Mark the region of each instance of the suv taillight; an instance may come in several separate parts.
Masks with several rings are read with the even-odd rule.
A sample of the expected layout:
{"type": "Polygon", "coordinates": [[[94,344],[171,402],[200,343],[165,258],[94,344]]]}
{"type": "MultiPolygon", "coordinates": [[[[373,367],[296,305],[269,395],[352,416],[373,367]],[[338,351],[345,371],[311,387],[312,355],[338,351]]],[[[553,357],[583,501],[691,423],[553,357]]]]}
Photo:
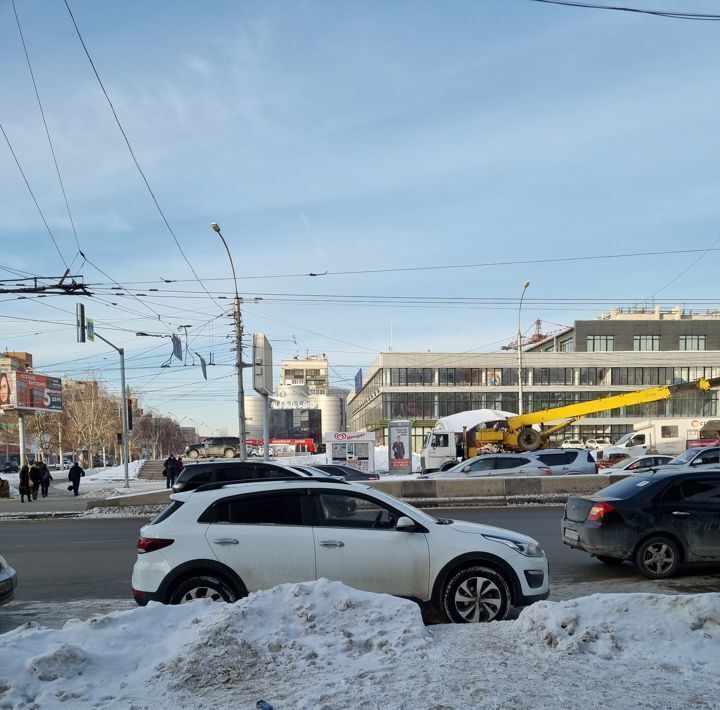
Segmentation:
{"type": "Polygon", "coordinates": [[[600,521],[602,518],[615,510],[611,503],[601,502],[593,505],[586,519],[588,521],[600,521]]]}
{"type": "Polygon", "coordinates": [[[137,550],[138,554],[142,554],[152,552],[166,547],[172,544],[174,541],[173,539],[149,538],[140,537],[137,542],[137,550]]]}

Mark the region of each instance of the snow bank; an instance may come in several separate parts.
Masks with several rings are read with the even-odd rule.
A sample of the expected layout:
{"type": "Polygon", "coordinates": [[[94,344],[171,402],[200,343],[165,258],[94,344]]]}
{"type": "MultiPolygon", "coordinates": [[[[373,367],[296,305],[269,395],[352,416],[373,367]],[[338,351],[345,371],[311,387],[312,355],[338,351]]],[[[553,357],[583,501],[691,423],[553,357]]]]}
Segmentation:
{"type": "Polygon", "coordinates": [[[600,697],[604,706],[648,708],[717,707],[720,696],[719,643],[720,594],[665,596],[650,594],[597,595],[560,603],[544,602],[524,610],[518,620],[474,626],[424,626],[417,606],[409,601],[357,591],[337,582],[322,581],[278,586],[227,606],[203,600],[172,608],[158,604],[69,623],[58,631],[30,623],[0,637],[0,708],[82,708],[175,710],[179,708],[252,708],[261,697],[278,710],[356,708],[456,709],[594,707],[600,697]]]}

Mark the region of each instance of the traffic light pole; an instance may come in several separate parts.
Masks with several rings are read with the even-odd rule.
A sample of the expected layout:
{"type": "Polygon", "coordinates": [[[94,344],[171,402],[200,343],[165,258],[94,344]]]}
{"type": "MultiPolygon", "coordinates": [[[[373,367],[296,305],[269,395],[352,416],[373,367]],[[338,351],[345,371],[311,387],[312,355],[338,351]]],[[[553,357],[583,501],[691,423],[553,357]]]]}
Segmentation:
{"type": "Polygon", "coordinates": [[[125,481],[125,488],[129,488],[129,437],[128,414],[128,406],[126,386],[124,349],[116,346],[101,335],[95,329],[94,336],[98,338],[113,348],[118,352],[120,359],[121,381],[121,404],[122,426],[123,452],[124,473],[125,481]]]}

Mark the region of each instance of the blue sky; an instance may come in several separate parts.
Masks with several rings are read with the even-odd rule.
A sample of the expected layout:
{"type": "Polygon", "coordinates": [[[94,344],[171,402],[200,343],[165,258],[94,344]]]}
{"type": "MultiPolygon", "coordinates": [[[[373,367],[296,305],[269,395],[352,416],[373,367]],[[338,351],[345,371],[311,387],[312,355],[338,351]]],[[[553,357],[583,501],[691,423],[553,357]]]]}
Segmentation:
{"type": "MultiPolygon", "coordinates": [[[[472,2],[214,2],[68,2],[151,186],[193,268],[214,297],[233,293],[227,256],[208,224],[218,220],[235,259],[241,294],[244,304],[246,330],[267,333],[277,361],[297,355],[327,353],[334,384],[351,386],[353,373],[391,345],[395,351],[496,350],[514,337],[521,284],[531,280],[523,308],[523,330],[541,318],[547,331],[616,306],[657,302],[699,308],[716,307],[717,251],[559,263],[549,259],[718,247],[719,24],[558,7],[519,0],[472,2]],[[510,262],[506,265],[427,270],[436,266],[510,262]],[[496,299],[488,302],[442,304],[448,298],[496,299]],[[351,298],[388,297],[380,303],[350,303],[351,298]],[[404,306],[388,298],[412,297],[404,306]],[[367,273],[409,267],[418,270],[367,273]]],[[[127,349],[129,386],[141,393],[145,406],[234,432],[235,413],[230,321],[196,281],[151,201],[90,69],[63,2],[15,0],[83,252],[91,263],[80,259],[59,188],[11,5],[0,1],[0,119],[64,256],[97,296],[82,299],[99,332],[127,349]],[[134,337],[137,330],[169,334],[188,324],[194,350],[218,362],[205,385],[196,366],[162,368],[169,341],[134,337]],[[144,296],[109,294],[114,281],[144,296]]],[[[32,351],[37,370],[68,377],[96,376],[118,390],[117,356],[106,346],[75,343],[73,298],[23,299],[0,296],[1,349],[32,351]]],[[[8,269],[42,275],[63,273],[63,261],[50,240],[8,149],[0,135],[0,278],[14,278],[8,269]]],[[[700,0],[684,10],[713,11],[714,4],[700,0]]],[[[634,6],[673,8],[658,0],[634,6]]]]}

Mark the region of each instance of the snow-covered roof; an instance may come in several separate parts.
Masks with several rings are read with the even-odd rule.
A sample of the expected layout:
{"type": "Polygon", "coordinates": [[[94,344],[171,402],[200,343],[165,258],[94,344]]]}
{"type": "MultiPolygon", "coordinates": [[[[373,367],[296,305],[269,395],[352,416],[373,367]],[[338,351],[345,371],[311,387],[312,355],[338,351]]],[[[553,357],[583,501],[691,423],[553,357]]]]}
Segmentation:
{"type": "Polygon", "coordinates": [[[485,423],[505,420],[517,414],[499,410],[483,409],[477,410],[468,410],[444,417],[437,421],[435,428],[456,432],[462,432],[464,426],[470,429],[480,424],[485,423]]]}

